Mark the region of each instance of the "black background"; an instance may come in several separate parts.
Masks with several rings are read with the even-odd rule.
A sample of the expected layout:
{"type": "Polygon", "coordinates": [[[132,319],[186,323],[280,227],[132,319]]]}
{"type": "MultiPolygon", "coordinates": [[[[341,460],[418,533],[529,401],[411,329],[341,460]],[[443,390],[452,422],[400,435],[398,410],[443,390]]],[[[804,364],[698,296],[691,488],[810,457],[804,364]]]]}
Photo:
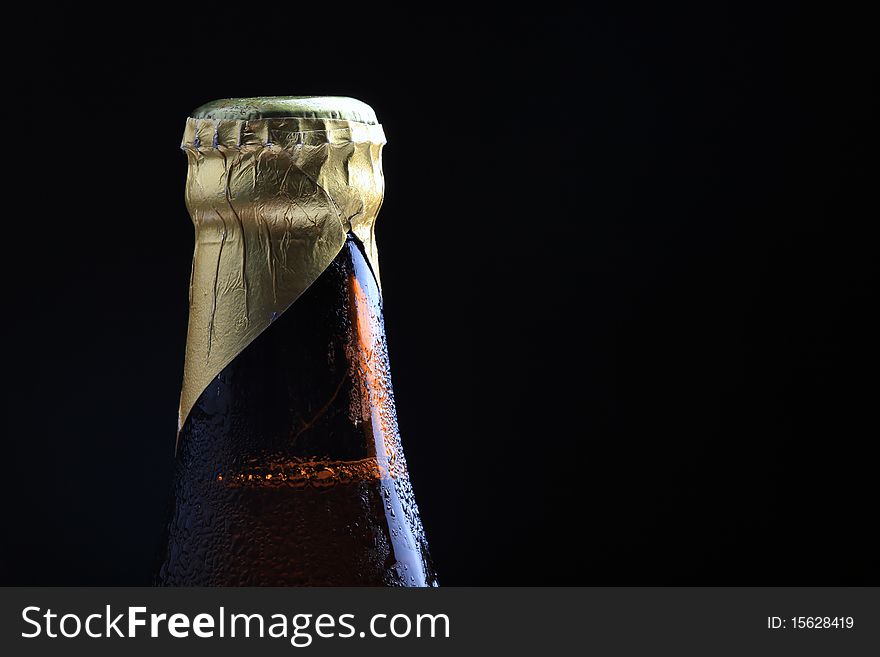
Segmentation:
{"type": "Polygon", "coordinates": [[[863,15],[766,9],[749,15],[715,2],[674,9],[660,2],[653,8],[617,4],[557,15],[349,10],[336,5],[248,5],[226,10],[183,4],[173,14],[47,9],[6,25],[21,44],[7,49],[6,176],[3,222],[4,516],[0,560],[2,584],[147,584],[169,490],[186,324],[192,228],[182,200],[186,161],[178,148],[187,112],[210,99],[233,96],[307,94],[351,95],[372,104],[386,129],[386,199],[378,225],[387,325],[401,428],[414,486],[442,584],[876,584],[876,367],[869,266],[876,251],[876,177],[869,178],[874,38],[863,15]]]}

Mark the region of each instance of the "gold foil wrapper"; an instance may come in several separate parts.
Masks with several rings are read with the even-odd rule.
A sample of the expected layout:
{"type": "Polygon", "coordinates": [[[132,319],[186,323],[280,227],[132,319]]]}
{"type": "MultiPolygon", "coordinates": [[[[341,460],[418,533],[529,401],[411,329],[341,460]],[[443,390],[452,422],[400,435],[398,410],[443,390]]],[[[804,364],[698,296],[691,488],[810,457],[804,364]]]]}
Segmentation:
{"type": "Polygon", "coordinates": [[[349,230],[359,237],[378,282],[379,270],[373,226],[385,193],[380,154],[385,140],[381,125],[331,118],[187,119],[182,145],[189,162],[185,201],[195,227],[195,245],[190,286],[190,311],[178,431],[210,381],[300,296],[330,264],[342,248],[349,230]]]}

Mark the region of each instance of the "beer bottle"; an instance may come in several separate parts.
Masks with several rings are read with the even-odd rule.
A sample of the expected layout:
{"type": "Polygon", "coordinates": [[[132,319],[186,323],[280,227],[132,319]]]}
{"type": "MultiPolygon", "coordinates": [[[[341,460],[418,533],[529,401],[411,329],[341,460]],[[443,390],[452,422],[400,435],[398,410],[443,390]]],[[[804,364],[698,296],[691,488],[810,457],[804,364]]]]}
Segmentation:
{"type": "Polygon", "coordinates": [[[200,107],[187,120],[182,147],[189,161],[185,200],[195,227],[195,246],[190,286],[190,311],[171,509],[156,579],[158,585],[217,586],[435,586],[436,580],[400,444],[384,328],[374,223],[385,191],[380,159],[384,136],[371,107],[353,99],[332,97],[282,97],[220,100],[200,107]]]}

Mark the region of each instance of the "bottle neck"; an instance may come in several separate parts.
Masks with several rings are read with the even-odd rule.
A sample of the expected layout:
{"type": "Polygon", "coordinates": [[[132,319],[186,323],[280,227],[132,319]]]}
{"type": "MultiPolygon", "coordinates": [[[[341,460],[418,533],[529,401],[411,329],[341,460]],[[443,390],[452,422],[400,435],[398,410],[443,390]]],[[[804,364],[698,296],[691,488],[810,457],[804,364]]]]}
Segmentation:
{"type": "Polygon", "coordinates": [[[352,476],[386,477],[399,474],[405,466],[400,449],[382,314],[381,294],[358,239],[350,237],[331,264],[305,293],[215,377],[196,402],[180,433],[180,456],[192,466],[199,462],[209,477],[274,477],[290,475],[316,477],[328,467],[352,469],[352,476]]]}
{"type": "Polygon", "coordinates": [[[308,290],[344,246],[347,233],[354,233],[366,247],[366,255],[378,277],[377,252],[372,229],[382,200],[384,185],[381,168],[381,151],[384,140],[381,127],[347,120],[286,117],[258,119],[188,118],[182,144],[189,163],[185,198],[195,229],[188,334],[178,425],[180,429],[198,397],[219,373],[308,290]]]}

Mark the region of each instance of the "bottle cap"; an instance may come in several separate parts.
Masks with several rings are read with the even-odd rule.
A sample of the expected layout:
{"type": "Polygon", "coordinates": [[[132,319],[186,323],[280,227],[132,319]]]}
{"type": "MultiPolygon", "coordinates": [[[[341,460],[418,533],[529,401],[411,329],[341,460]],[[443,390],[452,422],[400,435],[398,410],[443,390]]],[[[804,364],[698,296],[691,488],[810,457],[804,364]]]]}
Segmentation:
{"type": "Polygon", "coordinates": [[[374,110],[369,105],[353,98],[330,96],[280,96],[274,97],[232,98],[212,101],[195,109],[190,116],[195,119],[232,120],[248,121],[273,118],[337,119],[374,125],[378,123],[374,110]]]}

